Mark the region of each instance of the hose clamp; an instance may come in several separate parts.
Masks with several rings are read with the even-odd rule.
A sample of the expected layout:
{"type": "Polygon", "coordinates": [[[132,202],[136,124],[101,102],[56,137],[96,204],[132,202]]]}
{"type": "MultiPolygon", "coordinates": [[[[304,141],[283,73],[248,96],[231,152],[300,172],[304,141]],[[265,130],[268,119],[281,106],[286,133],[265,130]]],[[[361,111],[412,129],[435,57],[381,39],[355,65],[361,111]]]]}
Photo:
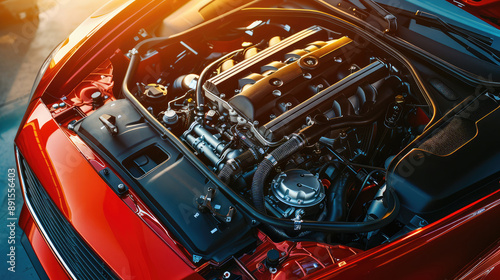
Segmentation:
{"type": "Polygon", "coordinates": [[[272,154],[267,154],[265,157],[265,159],[269,160],[271,162],[272,166],[276,166],[278,163],[278,162],[272,154]]]}
{"type": "Polygon", "coordinates": [[[307,142],[303,135],[295,133],[291,135],[293,136],[292,137],[298,141],[299,142],[298,145],[299,143],[299,148],[303,148],[306,144],[307,142]]]}
{"type": "Polygon", "coordinates": [[[293,218],[295,219],[292,219],[294,223],[294,230],[296,231],[300,231],[301,229],[301,225],[303,221],[304,220],[300,220],[293,218]]]}

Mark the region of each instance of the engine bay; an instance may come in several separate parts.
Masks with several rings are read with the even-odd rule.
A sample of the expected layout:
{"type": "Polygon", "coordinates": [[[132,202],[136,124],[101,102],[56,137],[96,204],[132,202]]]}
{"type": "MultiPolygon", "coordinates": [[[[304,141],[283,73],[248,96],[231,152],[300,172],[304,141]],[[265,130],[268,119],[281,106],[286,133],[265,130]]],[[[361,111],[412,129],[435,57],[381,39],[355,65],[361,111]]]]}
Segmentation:
{"type": "MultiPolygon", "coordinates": [[[[50,110],[61,125],[73,131],[94,149],[99,150],[136,182],[139,188],[172,226],[177,238],[184,239],[195,263],[202,259],[220,262],[239,251],[243,252],[255,242],[252,231],[256,229],[275,241],[314,241],[329,244],[340,244],[364,250],[392,241],[442,217],[454,209],[451,205],[474,190],[464,184],[448,188],[425,182],[425,174],[453,173],[460,161],[447,162],[447,168],[438,168],[446,158],[427,156],[426,163],[413,166],[413,172],[406,174],[401,170],[403,157],[414,153],[414,146],[431,151],[436,148],[427,140],[445,139],[426,130],[434,118],[436,108],[408,60],[375,38],[369,38],[339,21],[330,21],[319,14],[303,14],[297,11],[247,9],[226,19],[223,24],[208,23],[173,37],[163,38],[147,35],[127,53],[119,51],[104,63],[61,102],[54,102],[50,110]],[[308,20],[289,21],[294,16],[308,20]]],[[[472,121],[478,121],[498,105],[494,98],[481,100],[487,110],[472,116],[472,121]]]]}
{"type": "MultiPolygon", "coordinates": [[[[328,223],[366,223],[386,219],[385,226],[395,219],[389,214],[391,205],[384,200],[398,200],[387,195],[385,181],[386,170],[392,159],[422,132],[432,116],[432,107],[419,90],[408,69],[396,59],[385,53],[378,46],[350,33],[330,29],[320,24],[308,26],[268,18],[241,22],[240,26],[221,27],[220,36],[199,41],[180,41],[148,51],[156,54],[151,57],[141,58],[140,66],[158,55],[170,63],[157,81],[138,82],[141,78],[131,80],[131,92],[139,103],[166,129],[182,141],[185,146],[227,185],[261,213],[294,222],[293,230],[262,224],[262,229],[276,240],[309,238],[338,243],[339,235],[303,230],[301,223],[305,220],[328,223]]],[[[371,230],[369,234],[359,232],[343,235],[341,243],[360,242],[362,248],[375,245],[405,229],[402,223],[389,228],[387,233],[371,230]]],[[[205,204],[215,193],[208,193],[200,205],[214,215],[227,215],[205,204]]]]}
{"type": "MultiPolygon", "coordinates": [[[[291,279],[335,277],[362,278],[371,275],[391,275],[395,266],[408,275],[422,275],[444,255],[454,264],[453,271],[463,268],[455,260],[471,258],[497,238],[494,232],[483,230],[488,238],[475,238],[475,250],[454,249],[459,233],[467,243],[481,218],[485,230],[495,213],[489,208],[498,197],[500,154],[498,122],[500,115],[500,88],[455,67],[454,63],[432,57],[449,48],[431,43],[439,52],[428,55],[408,39],[415,33],[403,29],[414,23],[409,13],[398,30],[373,10],[358,21],[365,11],[344,13],[350,4],[332,7],[332,1],[203,1],[175,1],[128,2],[132,6],[112,17],[69,54],[64,44],[44,64],[49,70],[41,76],[33,96],[22,137],[16,141],[27,160],[34,149],[40,155],[30,162],[56,206],[72,205],[66,219],[100,241],[118,239],[125,244],[137,236],[132,253],[125,256],[140,268],[161,251],[153,265],[160,278],[170,274],[180,260],[191,276],[209,279],[291,279]],[[70,168],[58,160],[69,154],[68,162],[78,161],[85,168],[70,168]],[[93,224],[109,233],[106,240],[101,238],[93,224]],[[134,223],[123,223],[122,214],[130,216],[134,223]],[[418,259],[425,255],[435,256],[423,262],[418,259]],[[77,213],[79,223],[73,223],[71,215],[77,213]],[[79,209],[102,210],[85,213],[79,209]],[[91,175],[84,183],[79,179],[91,175]],[[467,226],[460,225],[467,218],[467,226]]],[[[121,254],[104,246],[94,251],[121,254]]],[[[434,31],[435,25],[416,24],[434,31]]]]}

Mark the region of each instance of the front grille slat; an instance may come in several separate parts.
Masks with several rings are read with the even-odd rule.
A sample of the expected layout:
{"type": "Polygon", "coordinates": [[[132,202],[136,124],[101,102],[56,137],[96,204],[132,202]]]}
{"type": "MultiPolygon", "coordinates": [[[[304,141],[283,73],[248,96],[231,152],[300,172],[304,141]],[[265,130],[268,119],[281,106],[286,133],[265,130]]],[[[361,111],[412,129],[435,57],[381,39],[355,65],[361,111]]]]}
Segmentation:
{"type": "Polygon", "coordinates": [[[55,204],[51,199],[22,156],[18,152],[19,165],[23,182],[26,202],[39,227],[60,260],[73,278],[86,280],[103,279],[120,279],[89,246],[78,234],[69,222],[59,210],[55,204]]]}

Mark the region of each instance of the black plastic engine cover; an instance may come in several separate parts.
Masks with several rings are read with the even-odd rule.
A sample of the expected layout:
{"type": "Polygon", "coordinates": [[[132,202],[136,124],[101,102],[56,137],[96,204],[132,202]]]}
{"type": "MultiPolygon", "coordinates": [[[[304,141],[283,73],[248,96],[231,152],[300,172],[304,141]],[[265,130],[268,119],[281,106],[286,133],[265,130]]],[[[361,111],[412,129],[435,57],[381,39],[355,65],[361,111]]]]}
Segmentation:
{"type": "Polygon", "coordinates": [[[406,149],[402,157],[394,159],[387,176],[387,184],[395,189],[405,209],[430,219],[448,214],[472,202],[498,188],[498,179],[500,175],[500,153],[498,121],[500,117],[500,108],[494,98],[482,95],[469,103],[465,102],[456,108],[457,113],[440,121],[417,140],[415,145],[406,149]]]}
{"type": "MultiPolygon", "coordinates": [[[[255,241],[251,228],[236,206],[236,213],[228,224],[220,218],[216,218],[210,213],[201,213],[198,208],[200,198],[205,196],[209,188],[217,188],[202,173],[167,140],[163,140],[140,115],[127,100],[118,100],[106,104],[78,124],[75,129],[79,136],[108,159],[138,186],[138,192],[144,194],[150,202],[150,206],[166,226],[174,233],[176,237],[192,254],[200,256],[207,260],[211,259],[217,262],[222,261],[233,255],[255,241]],[[105,113],[115,117],[115,124],[119,132],[113,137],[98,118],[105,113]]],[[[228,212],[229,207],[234,205],[221,193],[216,191],[211,204],[221,214],[225,216],[228,212]]]]}

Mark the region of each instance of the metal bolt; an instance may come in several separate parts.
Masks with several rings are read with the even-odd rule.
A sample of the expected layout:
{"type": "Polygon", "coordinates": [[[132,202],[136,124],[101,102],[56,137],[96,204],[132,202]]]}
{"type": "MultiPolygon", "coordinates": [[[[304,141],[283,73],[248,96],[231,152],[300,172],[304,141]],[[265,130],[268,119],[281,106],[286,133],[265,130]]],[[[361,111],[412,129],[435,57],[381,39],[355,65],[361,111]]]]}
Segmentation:
{"type": "Polygon", "coordinates": [[[283,81],[277,78],[274,78],[270,80],[270,83],[273,85],[278,87],[283,85],[283,81]]]}
{"type": "Polygon", "coordinates": [[[116,187],[119,189],[117,190],[121,192],[125,191],[125,185],[124,184],[120,184],[116,187]]]}
{"type": "Polygon", "coordinates": [[[274,90],[272,93],[274,96],[279,97],[282,95],[281,91],[279,90],[274,90]]]}
{"type": "Polygon", "coordinates": [[[312,57],[308,57],[304,59],[304,63],[309,66],[313,66],[317,64],[318,62],[316,58],[312,57]]]}

